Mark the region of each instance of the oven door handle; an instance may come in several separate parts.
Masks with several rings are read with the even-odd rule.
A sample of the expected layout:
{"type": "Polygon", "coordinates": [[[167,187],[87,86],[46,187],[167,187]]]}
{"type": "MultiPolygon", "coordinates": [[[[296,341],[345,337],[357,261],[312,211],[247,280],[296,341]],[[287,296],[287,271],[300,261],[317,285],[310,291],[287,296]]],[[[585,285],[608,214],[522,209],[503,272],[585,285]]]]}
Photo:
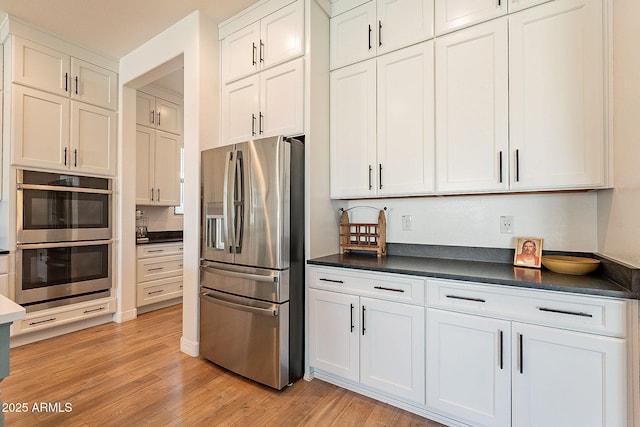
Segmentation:
{"type": "Polygon", "coordinates": [[[17,184],[17,190],[36,190],[47,191],[70,192],[80,193],[103,194],[112,194],[114,190],[106,189],[97,189],[78,187],[52,186],[47,185],[31,184],[17,184]]]}
{"type": "Polygon", "coordinates": [[[221,299],[207,292],[201,292],[201,298],[205,301],[224,306],[234,309],[252,313],[254,314],[271,317],[277,317],[279,314],[279,309],[278,305],[274,304],[267,304],[270,306],[267,308],[263,308],[251,306],[226,300],[227,299],[221,299]]]}
{"type": "Polygon", "coordinates": [[[56,248],[65,247],[86,246],[99,245],[110,244],[114,242],[111,240],[96,240],[94,241],[79,241],[63,242],[45,243],[23,244],[17,244],[17,249],[35,249],[56,248]]]}

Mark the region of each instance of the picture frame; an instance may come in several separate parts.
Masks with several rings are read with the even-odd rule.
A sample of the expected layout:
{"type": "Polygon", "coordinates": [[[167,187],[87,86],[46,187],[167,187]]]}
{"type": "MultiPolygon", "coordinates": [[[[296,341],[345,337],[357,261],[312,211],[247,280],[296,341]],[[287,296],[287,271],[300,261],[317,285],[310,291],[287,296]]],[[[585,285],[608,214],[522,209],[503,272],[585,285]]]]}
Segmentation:
{"type": "Polygon", "coordinates": [[[524,267],[539,268],[541,267],[541,263],[543,240],[542,238],[523,237],[517,237],[516,240],[513,266],[524,267]]]}

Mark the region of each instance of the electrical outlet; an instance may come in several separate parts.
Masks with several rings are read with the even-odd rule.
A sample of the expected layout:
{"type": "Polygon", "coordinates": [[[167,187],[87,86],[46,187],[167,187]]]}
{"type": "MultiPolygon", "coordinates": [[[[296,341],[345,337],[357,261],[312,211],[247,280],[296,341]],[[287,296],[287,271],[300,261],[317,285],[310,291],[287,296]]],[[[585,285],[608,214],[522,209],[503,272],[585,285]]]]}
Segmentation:
{"type": "Polygon", "coordinates": [[[410,215],[403,215],[402,218],[402,231],[411,231],[412,229],[412,216],[410,215]]]}
{"type": "Polygon", "coordinates": [[[514,217],[512,216],[501,216],[500,219],[500,233],[503,234],[513,234],[514,232],[514,217]]]}

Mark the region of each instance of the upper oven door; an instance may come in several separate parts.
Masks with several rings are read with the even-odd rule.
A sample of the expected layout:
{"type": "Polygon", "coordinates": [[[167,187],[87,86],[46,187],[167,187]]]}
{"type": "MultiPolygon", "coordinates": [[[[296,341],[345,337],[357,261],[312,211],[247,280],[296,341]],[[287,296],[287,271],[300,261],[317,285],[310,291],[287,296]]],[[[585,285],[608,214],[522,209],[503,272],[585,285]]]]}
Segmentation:
{"type": "Polygon", "coordinates": [[[111,201],[112,195],[111,184],[108,179],[83,177],[19,170],[17,192],[17,243],[31,243],[111,239],[112,235],[111,224],[111,201]]]}

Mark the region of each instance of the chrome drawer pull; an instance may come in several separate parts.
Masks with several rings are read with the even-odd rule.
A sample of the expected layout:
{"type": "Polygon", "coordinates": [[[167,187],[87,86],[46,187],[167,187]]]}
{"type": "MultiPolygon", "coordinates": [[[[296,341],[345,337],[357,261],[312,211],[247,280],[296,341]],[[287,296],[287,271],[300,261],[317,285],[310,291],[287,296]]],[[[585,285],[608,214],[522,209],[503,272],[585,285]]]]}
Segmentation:
{"type": "Polygon", "coordinates": [[[165,291],[163,290],[156,290],[158,291],[154,291],[148,292],[148,295],[151,295],[161,293],[165,291]]]}
{"type": "Polygon", "coordinates": [[[157,249],[155,250],[149,250],[146,252],[151,253],[155,253],[164,252],[164,249],[157,249]]]}
{"type": "Polygon", "coordinates": [[[592,318],[593,316],[592,314],[581,312],[576,312],[563,310],[553,309],[542,307],[538,307],[538,310],[545,312],[549,312],[563,314],[592,318]]]}
{"type": "Polygon", "coordinates": [[[155,268],[152,268],[148,269],[148,272],[155,271],[163,270],[165,268],[163,267],[159,267],[155,268]]]}
{"type": "Polygon", "coordinates": [[[403,293],[406,291],[402,289],[391,288],[380,286],[374,286],[374,289],[390,291],[403,293]]]}
{"type": "Polygon", "coordinates": [[[446,295],[446,299],[447,298],[462,300],[477,302],[485,303],[486,301],[483,299],[478,298],[464,297],[453,295],[446,295]]]}
{"type": "Polygon", "coordinates": [[[321,278],[318,280],[327,282],[343,284],[344,282],[341,280],[328,279],[324,278],[321,278]]]}
{"type": "Polygon", "coordinates": [[[105,309],[107,307],[99,307],[99,308],[88,310],[86,310],[82,313],[85,314],[89,314],[89,313],[101,311],[105,309]]]}

